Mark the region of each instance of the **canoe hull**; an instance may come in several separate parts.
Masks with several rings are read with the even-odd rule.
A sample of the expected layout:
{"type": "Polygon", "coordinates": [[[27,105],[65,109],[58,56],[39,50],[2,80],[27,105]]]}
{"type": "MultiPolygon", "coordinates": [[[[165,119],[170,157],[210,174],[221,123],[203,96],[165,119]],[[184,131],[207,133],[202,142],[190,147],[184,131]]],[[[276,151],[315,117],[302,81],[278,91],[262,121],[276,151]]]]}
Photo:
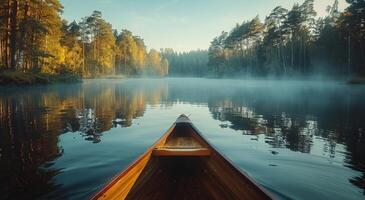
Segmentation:
{"type": "Polygon", "coordinates": [[[196,199],[273,199],[268,193],[240,170],[229,160],[222,155],[213,145],[209,144],[192,123],[188,119],[180,117],[172,127],[150,148],[139,158],[125,170],[117,176],[104,188],[96,195],[91,199],[196,199]],[[208,149],[210,151],[204,151],[202,155],[190,154],[180,155],[181,148],[193,148],[194,146],[197,150],[208,149]],[[156,155],[156,150],[160,148],[170,148],[170,151],[176,153],[171,155],[156,155]]]}

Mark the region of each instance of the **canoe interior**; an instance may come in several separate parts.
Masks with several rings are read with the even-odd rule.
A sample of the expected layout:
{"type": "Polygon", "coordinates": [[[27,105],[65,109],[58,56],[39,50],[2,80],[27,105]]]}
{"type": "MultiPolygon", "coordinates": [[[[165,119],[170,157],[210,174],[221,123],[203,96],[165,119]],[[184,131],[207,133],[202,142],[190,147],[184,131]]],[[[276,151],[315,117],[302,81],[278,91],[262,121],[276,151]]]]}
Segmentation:
{"type": "Polygon", "coordinates": [[[171,134],[167,137],[166,141],[156,146],[153,151],[153,156],[162,156],[177,157],[184,156],[182,157],[191,156],[196,156],[201,157],[206,156],[210,156],[211,152],[211,149],[208,144],[193,131],[193,129],[188,126],[184,125],[180,123],[180,124],[176,125],[171,134]]]}
{"type": "Polygon", "coordinates": [[[94,199],[157,199],[161,200],[168,199],[267,199],[271,199],[260,187],[255,184],[247,177],[238,170],[203,139],[191,123],[176,123],[161,139],[125,171],[116,178],[102,191],[94,199]],[[209,155],[201,154],[201,156],[194,154],[189,154],[183,155],[179,154],[166,156],[163,153],[160,157],[158,153],[154,153],[156,149],[166,148],[174,152],[174,150],[187,149],[187,151],[199,149],[209,149],[209,155]]]}

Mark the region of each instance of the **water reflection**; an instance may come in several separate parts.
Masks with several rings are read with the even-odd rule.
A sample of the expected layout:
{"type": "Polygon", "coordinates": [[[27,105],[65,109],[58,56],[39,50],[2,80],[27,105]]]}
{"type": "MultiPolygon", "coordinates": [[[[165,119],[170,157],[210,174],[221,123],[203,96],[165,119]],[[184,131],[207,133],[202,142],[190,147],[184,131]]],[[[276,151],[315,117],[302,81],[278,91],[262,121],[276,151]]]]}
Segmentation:
{"type": "Polygon", "coordinates": [[[350,88],[341,85],[322,87],[316,85],[271,83],[263,82],[216,81],[189,79],[137,80],[116,81],[110,80],[97,81],[89,80],[81,84],[48,86],[22,89],[16,88],[0,88],[0,183],[1,199],[19,199],[34,198],[49,193],[65,186],[56,183],[57,175],[64,170],[53,166],[57,159],[63,156],[64,150],[59,144],[59,136],[64,133],[80,134],[90,144],[102,143],[104,135],[111,129],[121,129],[138,125],[133,122],[136,118],[143,120],[144,115],[152,108],[159,109],[162,116],[166,108],[174,107],[177,102],[193,105],[197,104],[207,107],[212,117],[222,129],[232,129],[255,141],[263,134],[266,144],[273,149],[269,151],[274,155],[279,154],[277,149],[282,149],[325,157],[333,161],[340,162],[351,170],[362,172],[360,176],[353,177],[348,180],[357,188],[365,188],[365,138],[364,134],[365,104],[361,101],[365,96],[363,88],[350,88]],[[338,161],[339,155],[344,156],[344,160],[338,161]]]}
{"type": "MultiPolygon", "coordinates": [[[[343,98],[342,91],[338,93],[338,97],[332,97],[337,100],[332,102],[325,100],[328,94],[318,94],[316,98],[306,97],[304,92],[303,95],[296,94],[295,101],[290,98],[284,100],[279,97],[270,95],[268,97],[266,92],[262,92],[262,96],[258,95],[231,95],[230,100],[224,99],[214,99],[209,105],[213,118],[230,125],[223,125],[235,130],[240,130],[245,135],[256,135],[265,134],[265,142],[271,145],[272,148],[284,148],[305,153],[311,153],[312,147],[317,140],[325,141],[322,148],[322,155],[334,159],[337,152],[336,147],[340,144],[344,144],[347,150],[344,154],[346,155],[345,165],[355,170],[365,172],[365,137],[363,129],[364,125],[361,120],[365,119],[365,106],[360,99],[351,99],[353,102],[344,102],[338,98],[343,98]],[[262,102],[268,100],[272,103],[272,107],[266,107],[267,102],[262,102]],[[323,107],[318,106],[324,102],[330,104],[323,107]],[[340,104],[346,104],[345,108],[340,104]],[[280,103],[276,98],[280,98],[280,103]]],[[[365,173],[358,177],[354,177],[348,181],[360,188],[365,188],[365,173]]],[[[364,96],[363,90],[356,94],[356,98],[358,98],[359,93],[364,96]]],[[[249,90],[241,93],[253,92],[249,90]]]]}
{"type": "Polygon", "coordinates": [[[39,98],[27,96],[26,98],[21,98],[17,96],[11,96],[1,97],[0,104],[0,162],[1,176],[0,180],[1,190],[1,199],[12,199],[15,197],[22,199],[33,198],[48,191],[55,189],[56,185],[50,182],[51,178],[57,174],[59,170],[48,170],[39,168],[41,165],[62,155],[62,150],[58,148],[57,144],[58,140],[58,133],[52,130],[60,128],[59,124],[54,122],[51,115],[44,115],[45,109],[34,109],[39,106],[39,98]],[[29,187],[32,185],[37,187],[29,187]]]}
{"type": "Polygon", "coordinates": [[[76,132],[82,135],[85,139],[94,143],[100,142],[102,133],[114,127],[121,126],[126,127],[131,126],[133,118],[142,117],[146,109],[146,104],[155,104],[159,102],[166,96],[167,90],[166,85],[162,84],[146,85],[133,83],[131,88],[128,82],[122,87],[118,84],[109,82],[104,84],[99,82],[90,81],[80,85],[64,85],[26,89],[12,88],[2,88],[0,98],[0,137],[1,199],[22,199],[33,198],[52,190],[57,186],[52,184],[51,178],[57,174],[59,170],[50,170],[52,165],[51,161],[62,155],[63,151],[58,145],[58,136],[63,133],[70,132],[76,132]]]}

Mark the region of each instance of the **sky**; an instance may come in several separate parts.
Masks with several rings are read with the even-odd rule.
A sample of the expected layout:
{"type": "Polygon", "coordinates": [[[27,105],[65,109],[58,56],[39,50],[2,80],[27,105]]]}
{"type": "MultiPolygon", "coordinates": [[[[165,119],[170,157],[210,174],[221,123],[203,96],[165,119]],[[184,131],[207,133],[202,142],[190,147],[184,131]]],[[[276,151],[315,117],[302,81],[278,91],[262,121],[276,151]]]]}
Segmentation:
{"type": "MultiPolygon", "coordinates": [[[[208,49],[210,43],[212,39],[223,31],[230,31],[236,24],[259,15],[262,20],[269,14],[272,9],[279,5],[284,7],[290,9],[295,2],[301,3],[305,0],[61,0],[64,6],[63,18],[70,22],[74,20],[79,21],[82,17],[90,15],[95,10],[100,10],[103,14],[103,18],[114,26],[113,28],[119,30],[126,29],[143,38],[148,48],[153,48],[158,50],[161,48],[172,48],[177,51],[187,51],[199,49],[208,49]]],[[[334,0],[315,0],[315,8],[319,16],[325,16],[327,6],[333,4],[334,0]]],[[[344,9],[346,6],[345,0],[340,0],[340,9],[344,9]]]]}

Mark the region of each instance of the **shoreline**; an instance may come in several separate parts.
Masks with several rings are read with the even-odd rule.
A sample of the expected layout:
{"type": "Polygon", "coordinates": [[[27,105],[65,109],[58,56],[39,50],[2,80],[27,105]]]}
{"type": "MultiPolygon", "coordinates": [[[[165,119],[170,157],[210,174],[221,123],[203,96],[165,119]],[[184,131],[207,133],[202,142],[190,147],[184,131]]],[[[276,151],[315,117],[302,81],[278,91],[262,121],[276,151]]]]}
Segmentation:
{"type": "Polygon", "coordinates": [[[224,80],[224,79],[231,80],[266,80],[289,81],[337,81],[342,82],[349,85],[365,85],[365,77],[354,77],[346,79],[347,78],[333,77],[315,77],[311,76],[305,77],[306,76],[290,77],[249,77],[245,76],[241,77],[235,76],[231,77],[227,76],[222,77],[212,76],[180,76],[172,75],[163,77],[157,76],[149,76],[137,75],[133,76],[117,75],[93,76],[94,77],[81,77],[77,75],[71,74],[64,74],[62,75],[41,73],[23,72],[4,71],[0,73],[0,85],[6,86],[7,85],[24,86],[47,85],[61,83],[79,83],[85,80],[95,80],[100,79],[119,80],[133,78],[196,78],[224,80]]]}
{"type": "Polygon", "coordinates": [[[55,75],[43,73],[21,72],[5,71],[0,73],[0,85],[9,85],[24,86],[45,85],[53,84],[58,83],[77,83],[82,81],[82,78],[76,75],[69,74],[65,75],[55,75]]]}

